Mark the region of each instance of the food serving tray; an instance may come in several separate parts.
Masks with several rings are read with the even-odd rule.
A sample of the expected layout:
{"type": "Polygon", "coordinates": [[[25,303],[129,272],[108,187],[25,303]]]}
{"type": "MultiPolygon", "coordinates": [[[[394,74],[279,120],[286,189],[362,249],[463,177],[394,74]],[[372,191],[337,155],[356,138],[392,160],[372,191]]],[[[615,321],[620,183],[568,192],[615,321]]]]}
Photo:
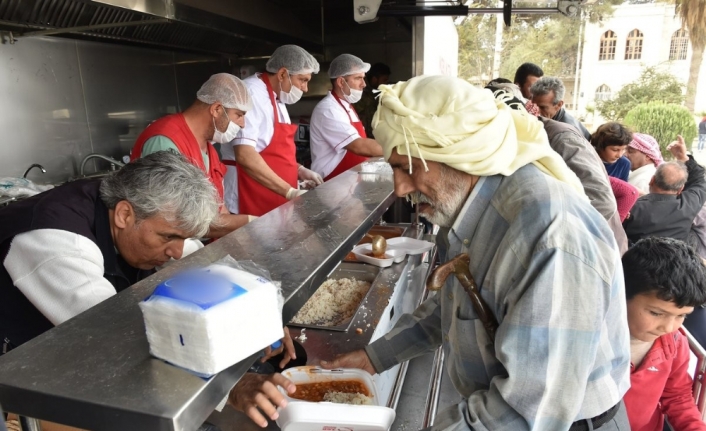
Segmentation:
{"type": "Polygon", "coordinates": [[[373,289],[380,272],[380,268],[371,265],[358,263],[342,262],[327,278],[326,280],[332,279],[337,280],[345,278],[353,278],[357,280],[364,281],[371,283],[371,287],[361,300],[355,309],[355,311],[350,318],[335,326],[299,324],[291,321],[286,325],[305,328],[320,329],[331,331],[339,331],[344,332],[348,330],[353,320],[361,306],[366,300],[370,293],[373,289]]]}

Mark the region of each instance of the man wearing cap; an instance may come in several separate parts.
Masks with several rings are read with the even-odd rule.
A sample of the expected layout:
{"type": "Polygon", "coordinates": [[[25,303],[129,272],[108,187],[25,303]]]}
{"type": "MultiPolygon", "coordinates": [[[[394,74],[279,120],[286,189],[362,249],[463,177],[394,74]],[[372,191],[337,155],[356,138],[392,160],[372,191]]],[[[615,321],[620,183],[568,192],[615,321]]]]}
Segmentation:
{"type": "Polygon", "coordinates": [[[285,45],[276,49],[266,64],[266,72],[248,77],[244,81],[252,97],[253,108],[248,115],[248,121],[232,142],[221,147],[223,162],[228,166],[225,181],[225,203],[230,212],[261,216],[306,191],[298,189],[298,179],[310,186],[320,185],[324,180],[319,175],[297,163],[294,136],[298,126],[291,123],[286,105],[297,103],[307,90],[312,75],[319,72],[319,64],[313,56],[300,47],[293,45],[285,45]]]}
{"type": "Polygon", "coordinates": [[[440,347],[444,348],[449,377],[464,400],[437,415],[433,430],[550,430],[593,429],[603,431],[629,429],[622,397],[629,387],[630,350],[620,255],[607,222],[590,204],[577,177],[549,145],[542,124],[523,111],[515,111],[486,92],[461,79],[442,76],[422,76],[381,89],[381,101],[374,123],[375,135],[394,171],[395,193],[416,200],[421,215],[442,228],[436,238],[442,263],[464,252],[470,256],[470,271],[480,292],[474,300],[452,273],[439,292],[411,314],[403,315],[391,331],[362,350],[355,351],[321,364],[327,368],[352,366],[376,373],[440,347]]]}
{"type": "MultiPolygon", "coordinates": [[[[183,154],[189,161],[204,171],[211,182],[215,187],[222,202],[224,195],[224,182],[225,168],[211,142],[226,144],[235,138],[236,133],[244,126],[246,112],[252,109],[251,98],[243,82],[235,76],[225,73],[219,73],[210,77],[197,92],[197,100],[183,112],[169,115],[161,118],[150,124],[139,136],[131,152],[131,161],[161,151],[170,151],[183,154]]],[[[220,237],[246,224],[252,218],[246,215],[232,215],[222,206],[219,221],[212,226],[207,235],[211,237],[220,237]]]]}
{"type": "Polygon", "coordinates": [[[633,133],[631,142],[629,144],[625,156],[631,163],[631,172],[629,173],[628,182],[637,188],[640,193],[644,195],[649,193],[649,184],[656,171],[657,167],[664,162],[659,145],[655,139],[650,135],[638,133],[633,133]]]}
{"type": "Polygon", "coordinates": [[[368,138],[363,125],[355,109],[352,105],[360,100],[365,85],[365,74],[370,68],[370,64],[364,62],[359,58],[349,54],[342,54],[332,61],[328,72],[332,85],[332,90],[317,105],[312,113],[310,137],[312,161],[312,170],[321,175],[326,181],[374,156],[382,156],[382,149],[376,141],[368,138]]]}

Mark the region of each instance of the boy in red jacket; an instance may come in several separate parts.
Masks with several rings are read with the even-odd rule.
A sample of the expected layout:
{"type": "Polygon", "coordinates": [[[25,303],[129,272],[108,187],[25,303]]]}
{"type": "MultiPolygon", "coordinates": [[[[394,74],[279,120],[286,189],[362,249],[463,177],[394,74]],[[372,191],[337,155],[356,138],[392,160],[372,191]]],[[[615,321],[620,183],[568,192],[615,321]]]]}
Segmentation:
{"type": "Polygon", "coordinates": [[[676,431],[705,431],[706,427],[696,406],[692,394],[692,380],[688,372],[690,354],[687,338],[680,329],[686,316],[692,312],[694,308],[706,302],[706,268],[696,252],[681,241],[669,238],[656,238],[652,237],[637,242],[622,258],[624,272],[628,319],[631,341],[631,386],[624,399],[632,431],[663,431],[665,417],[676,431]]]}

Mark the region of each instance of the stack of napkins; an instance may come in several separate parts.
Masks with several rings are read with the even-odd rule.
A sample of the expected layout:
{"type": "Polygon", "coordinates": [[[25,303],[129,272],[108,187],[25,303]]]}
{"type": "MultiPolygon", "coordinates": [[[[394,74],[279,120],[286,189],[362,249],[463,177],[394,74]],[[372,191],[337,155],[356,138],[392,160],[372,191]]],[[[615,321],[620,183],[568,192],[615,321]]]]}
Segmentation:
{"type": "Polygon", "coordinates": [[[153,294],[140,304],[143,313],[151,355],[204,376],[213,375],[265,348],[283,337],[283,327],[280,307],[278,303],[279,291],[272,282],[260,276],[224,265],[215,264],[203,269],[185,272],[157,286],[153,294]]]}

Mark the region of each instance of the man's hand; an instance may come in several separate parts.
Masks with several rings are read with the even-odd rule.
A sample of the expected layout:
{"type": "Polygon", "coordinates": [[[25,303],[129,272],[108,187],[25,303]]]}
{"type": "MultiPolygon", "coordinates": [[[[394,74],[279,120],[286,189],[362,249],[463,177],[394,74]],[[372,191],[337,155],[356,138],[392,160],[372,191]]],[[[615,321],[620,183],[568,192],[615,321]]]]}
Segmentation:
{"type": "Polygon", "coordinates": [[[314,182],[317,185],[323,184],[323,178],[317,173],[308,169],[301,165],[300,165],[298,169],[298,179],[301,181],[305,181],[309,180],[314,182]]]}
{"type": "Polygon", "coordinates": [[[291,200],[305,193],[306,193],[307,190],[303,190],[292,188],[291,187],[285,196],[287,200],[291,200]]]}
{"type": "Polygon", "coordinates": [[[321,361],[320,366],[325,369],[348,368],[353,368],[362,369],[372,375],[377,374],[366,352],[361,349],[346,354],[340,355],[332,361],[321,361]]]}
{"type": "Polygon", "coordinates": [[[676,141],[674,141],[667,146],[667,149],[673,156],[677,161],[685,162],[688,161],[688,157],[686,153],[687,152],[687,148],[683,138],[681,135],[678,135],[676,141]]]}
{"type": "Polygon", "coordinates": [[[261,360],[262,363],[273,357],[278,355],[284,351],[285,353],[284,357],[279,364],[279,368],[282,368],[293,359],[296,359],[296,355],[294,345],[288,329],[287,327],[284,327],[284,336],[281,340],[281,346],[274,350],[269,346],[265,349],[265,356],[261,360]]]}
{"type": "Polygon", "coordinates": [[[262,414],[263,413],[272,420],[278,419],[277,407],[286,407],[287,401],[277,388],[279,386],[283,388],[290,394],[296,392],[296,386],[289,380],[280,374],[266,375],[251,373],[246,373],[230,392],[228,402],[237,410],[245,413],[255,423],[264,428],[268,425],[267,421],[262,414]]]}

